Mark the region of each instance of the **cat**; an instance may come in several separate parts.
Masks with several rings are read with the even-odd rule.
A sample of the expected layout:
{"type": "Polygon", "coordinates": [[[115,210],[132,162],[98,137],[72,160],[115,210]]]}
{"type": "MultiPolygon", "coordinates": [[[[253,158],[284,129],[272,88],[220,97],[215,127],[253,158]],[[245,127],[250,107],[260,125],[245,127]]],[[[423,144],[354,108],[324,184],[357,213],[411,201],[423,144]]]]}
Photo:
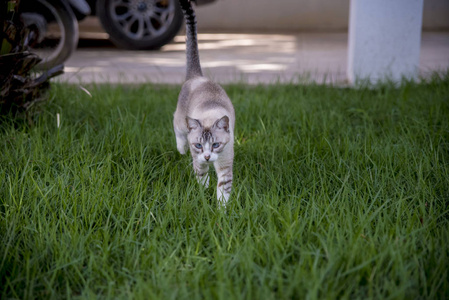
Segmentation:
{"type": "Polygon", "coordinates": [[[220,205],[225,206],[229,199],[232,187],[233,177],[234,143],[235,111],[231,101],[222,87],[203,76],[199,58],[195,13],[189,0],[179,0],[186,21],[186,55],[187,59],[186,80],[181,89],[173,122],[178,152],[186,154],[187,147],[190,150],[193,162],[193,168],[198,181],[206,187],[210,186],[208,172],[210,164],[214,165],[218,179],[217,188],[217,199],[220,205]]]}

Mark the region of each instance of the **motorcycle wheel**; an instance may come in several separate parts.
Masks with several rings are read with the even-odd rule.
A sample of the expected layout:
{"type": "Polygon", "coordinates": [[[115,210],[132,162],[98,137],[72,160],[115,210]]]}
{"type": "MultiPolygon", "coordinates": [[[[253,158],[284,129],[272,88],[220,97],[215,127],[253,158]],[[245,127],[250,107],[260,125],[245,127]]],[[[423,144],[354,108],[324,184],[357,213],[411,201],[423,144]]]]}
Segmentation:
{"type": "Polygon", "coordinates": [[[37,70],[47,70],[66,61],[76,49],[79,37],[78,24],[77,20],[71,8],[65,1],[57,0],[37,0],[28,9],[32,13],[39,13],[47,20],[47,27],[46,34],[42,42],[32,46],[32,51],[38,55],[42,60],[36,67],[37,70]]]}
{"type": "Polygon", "coordinates": [[[157,49],[170,42],[176,35],[179,31],[183,23],[183,15],[179,5],[178,0],[97,0],[96,13],[100,20],[104,29],[109,35],[112,42],[118,47],[133,50],[142,50],[157,49]]]}

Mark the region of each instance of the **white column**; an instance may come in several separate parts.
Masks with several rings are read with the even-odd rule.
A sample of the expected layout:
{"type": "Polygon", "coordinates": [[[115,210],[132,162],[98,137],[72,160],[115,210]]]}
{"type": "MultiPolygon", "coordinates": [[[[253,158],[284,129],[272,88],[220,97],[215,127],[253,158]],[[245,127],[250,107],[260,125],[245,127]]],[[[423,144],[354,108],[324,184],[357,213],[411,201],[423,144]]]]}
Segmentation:
{"type": "Polygon", "coordinates": [[[422,24],[423,6],[423,0],[351,0],[350,9],[348,53],[348,78],[352,84],[358,80],[369,80],[374,83],[380,80],[387,80],[400,81],[403,77],[408,79],[415,78],[418,73],[422,24]]]}

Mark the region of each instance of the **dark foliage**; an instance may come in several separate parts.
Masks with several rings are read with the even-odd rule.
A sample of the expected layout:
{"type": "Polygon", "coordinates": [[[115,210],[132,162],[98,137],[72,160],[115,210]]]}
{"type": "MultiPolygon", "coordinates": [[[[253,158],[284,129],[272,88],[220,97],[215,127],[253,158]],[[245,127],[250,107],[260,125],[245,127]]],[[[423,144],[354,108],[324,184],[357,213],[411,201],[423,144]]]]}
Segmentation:
{"type": "Polygon", "coordinates": [[[18,9],[19,5],[19,0],[2,2],[0,5],[0,18],[2,22],[0,62],[0,115],[8,115],[10,114],[14,116],[23,115],[30,121],[30,109],[36,106],[35,104],[45,101],[47,97],[47,91],[49,87],[49,79],[63,73],[63,65],[57,66],[41,74],[35,74],[32,70],[41,60],[38,56],[30,51],[28,46],[28,42],[33,39],[34,32],[25,27],[21,21],[18,9]]]}

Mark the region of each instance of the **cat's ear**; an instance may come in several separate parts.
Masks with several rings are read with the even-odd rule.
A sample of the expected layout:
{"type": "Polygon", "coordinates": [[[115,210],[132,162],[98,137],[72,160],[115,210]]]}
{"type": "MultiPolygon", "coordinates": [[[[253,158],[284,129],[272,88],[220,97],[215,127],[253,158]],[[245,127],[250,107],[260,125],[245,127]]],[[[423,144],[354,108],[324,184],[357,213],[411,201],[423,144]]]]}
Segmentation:
{"type": "Polygon", "coordinates": [[[199,120],[191,118],[187,116],[186,119],[186,123],[190,133],[191,130],[196,130],[197,128],[201,128],[202,126],[199,120]]]}
{"type": "Polygon", "coordinates": [[[218,120],[214,123],[213,128],[223,129],[224,130],[227,132],[229,132],[229,119],[225,114],[225,116],[218,120]]]}

